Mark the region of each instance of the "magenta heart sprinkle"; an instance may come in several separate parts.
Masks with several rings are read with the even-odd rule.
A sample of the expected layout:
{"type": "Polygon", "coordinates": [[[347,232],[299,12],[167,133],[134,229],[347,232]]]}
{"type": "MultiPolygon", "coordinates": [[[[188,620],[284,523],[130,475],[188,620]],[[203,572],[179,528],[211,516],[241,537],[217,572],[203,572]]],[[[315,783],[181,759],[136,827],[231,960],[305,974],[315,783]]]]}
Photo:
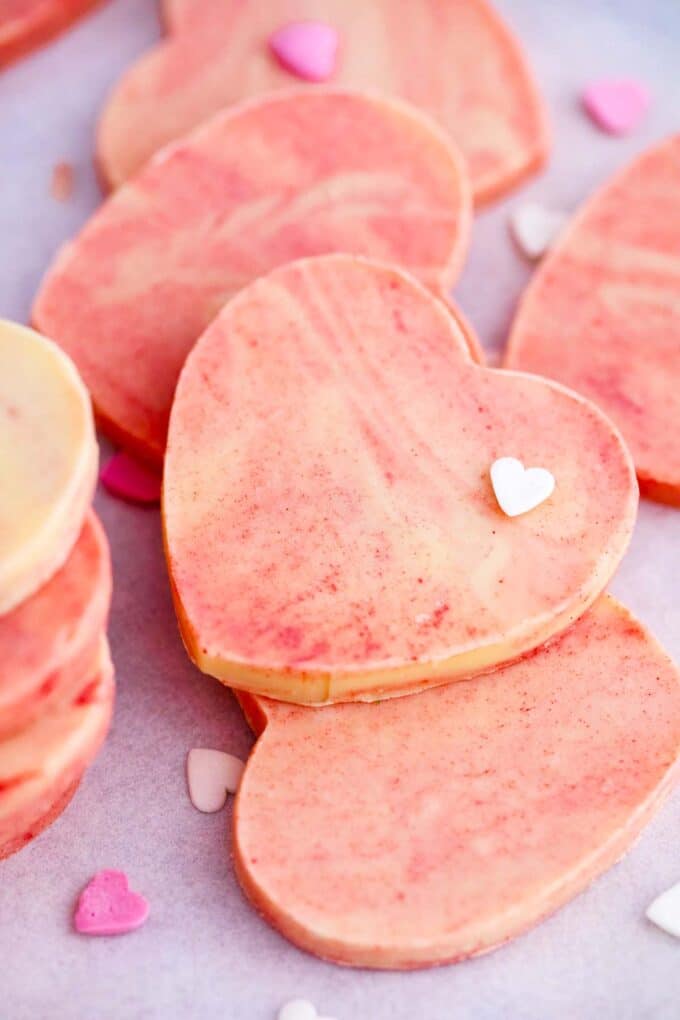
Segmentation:
{"type": "Polygon", "coordinates": [[[651,99],[648,89],[644,84],[633,79],[596,80],[586,88],[582,97],[584,107],[593,121],[606,132],[619,135],[629,133],[638,125],[648,110],[651,99]]]}
{"type": "Polygon", "coordinates": [[[149,916],[149,904],[144,897],[130,890],[127,876],[122,872],[114,870],[103,870],[97,873],[81,893],[74,918],[75,929],[80,933],[91,935],[110,935],[123,934],[141,927],[149,916]]]}
{"type": "Polygon", "coordinates": [[[107,462],[100,475],[101,481],[105,488],[114,495],[126,501],[143,504],[154,504],[160,502],[161,480],[158,474],[136,461],[124,452],[118,452],[107,462]]]}
{"type": "Polygon", "coordinates": [[[284,68],[302,79],[314,82],[322,82],[328,80],[335,71],[339,41],[338,33],[331,25],[318,21],[301,21],[288,24],[273,33],[269,40],[270,49],[284,68]]]}

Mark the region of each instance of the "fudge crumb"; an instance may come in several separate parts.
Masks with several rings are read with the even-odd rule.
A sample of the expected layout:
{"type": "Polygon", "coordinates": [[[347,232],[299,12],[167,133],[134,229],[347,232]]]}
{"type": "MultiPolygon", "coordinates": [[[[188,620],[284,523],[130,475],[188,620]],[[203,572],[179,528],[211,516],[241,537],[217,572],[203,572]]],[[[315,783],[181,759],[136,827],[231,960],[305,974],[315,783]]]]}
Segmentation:
{"type": "Polygon", "coordinates": [[[65,162],[59,162],[54,167],[52,172],[51,189],[51,195],[57,201],[64,202],[71,198],[74,190],[74,169],[71,163],[65,162]]]}

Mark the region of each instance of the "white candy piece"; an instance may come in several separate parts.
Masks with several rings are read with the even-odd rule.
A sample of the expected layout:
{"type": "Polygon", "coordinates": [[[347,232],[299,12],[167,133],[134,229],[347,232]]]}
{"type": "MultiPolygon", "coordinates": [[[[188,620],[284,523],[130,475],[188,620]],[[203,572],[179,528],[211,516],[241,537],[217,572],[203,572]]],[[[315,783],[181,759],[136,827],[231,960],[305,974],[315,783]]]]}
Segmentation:
{"type": "Polygon", "coordinates": [[[535,467],[525,469],[521,461],[512,457],[503,457],[494,462],[490,470],[491,481],[498,504],[505,514],[510,517],[516,517],[535,508],[551,496],[555,487],[555,478],[547,469],[535,467]]]}
{"type": "Polygon", "coordinates": [[[539,259],[552,246],[568,220],[567,215],[559,211],[549,209],[537,203],[527,203],[515,209],[511,214],[510,225],[512,234],[518,246],[525,256],[533,260],[539,259]]]}
{"type": "Polygon", "coordinates": [[[646,917],[656,925],[673,936],[680,938],[680,883],[678,883],[657,897],[646,910],[646,917]]]}
{"type": "Polygon", "coordinates": [[[278,1020],[317,1020],[317,1014],[315,1006],[307,1000],[297,999],[289,1002],[280,1009],[278,1016],[278,1020]]]}
{"type": "Polygon", "coordinates": [[[297,999],[289,1002],[281,1008],[278,1014],[278,1020],[333,1020],[333,1018],[319,1016],[314,1005],[307,1000],[297,999]]]}
{"type": "Polygon", "coordinates": [[[235,793],[238,789],[245,765],[240,759],[223,751],[201,748],[194,748],[187,754],[187,778],[190,798],[194,806],[201,812],[212,813],[219,811],[225,804],[228,793],[235,793]]]}

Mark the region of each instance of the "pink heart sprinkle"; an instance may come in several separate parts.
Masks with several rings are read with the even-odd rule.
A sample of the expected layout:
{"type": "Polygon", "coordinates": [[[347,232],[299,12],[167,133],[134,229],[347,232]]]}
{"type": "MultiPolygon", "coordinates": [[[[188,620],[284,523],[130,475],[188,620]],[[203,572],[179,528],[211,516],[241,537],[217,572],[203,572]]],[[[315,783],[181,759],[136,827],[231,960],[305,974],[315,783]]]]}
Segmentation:
{"type": "Polygon", "coordinates": [[[152,471],[136,461],[124,452],[118,452],[110,459],[103,469],[100,476],[102,484],[114,495],[127,501],[144,504],[151,504],[158,503],[160,499],[161,483],[160,477],[152,471]]]}
{"type": "Polygon", "coordinates": [[[75,929],[80,933],[91,935],[106,935],[123,934],[139,928],[145,923],[149,914],[149,904],[143,896],[130,891],[127,876],[122,872],[114,870],[104,870],[96,874],[81,894],[74,918],[75,929]]]}
{"type": "Polygon", "coordinates": [[[328,80],[335,71],[339,44],[339,33],[329,24],[318,21],[303,21],[287,24],[272,34],[269,40],[269,47],[284,68],[303,79],[314,82],[322,82],[328,80]]]}
{"type": "Polygon", "coordinates": [[[600,80],[592,83],[585,90],[582,97],[583,106],[593,121],[604,130],[612,134],[625,134],[633,130],[640,122],[649,108],[651,99],[649,91],[645,85],[632,79],[600,80]]]}

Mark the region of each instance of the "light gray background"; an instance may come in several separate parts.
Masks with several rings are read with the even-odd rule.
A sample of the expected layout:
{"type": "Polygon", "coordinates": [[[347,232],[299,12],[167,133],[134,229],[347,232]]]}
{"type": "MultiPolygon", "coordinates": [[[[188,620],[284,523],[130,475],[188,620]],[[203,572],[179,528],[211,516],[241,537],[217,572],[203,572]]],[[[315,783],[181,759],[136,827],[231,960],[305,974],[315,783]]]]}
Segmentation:
{"type": "MultiPolygon", "coordinates": [[[[304,955],[267,926],[243,900],[227,857],[229,812],[204,817],[191,807],[185,792],[184,757],[192,745],[216,746],[246,756],[252,739],[229,692],[193,670],[180,647],[165,579],[156,511],[131,508],[100,493],[97,502],[112,544],[116,583],[110,634],[120,690],[113,732],[73,804],[57,824],[28,848],[0,866],[0,1017],[4,1020],[109,1020],[113,1018],[273,1020],[281,1003],[302,994],[338,1020],[562,1020],[669,1018],[680,1017],[680,944],[644,921],[644,908],[657,893],[680,879],[680,789],[627,858],[578,899],[532,932],[486,958],[432,971],[398,975],[345,970],[304,955]],[[79,889],[95,869],[122,867],[151,901],[151,920],[142,931],[115,941],[80,938],[70,931],[71,910],[79,889]]],[[[680,104],[680,5],[674,0],[639,3],[610,0],[499,0],[499,6],[524,39],[552,112],[556,143],[548,171],[476,221],[472,254],[456,293],[490,349],[502,345],[512,308],[531,270],[514,251],[507,233],[508,210],[531,197],[571,209],[626,158],[677,127],[680,104]],[[582,85],[598,75],[637,74],[652,86],[655,106],[643,128],[624,141],[600,135],[579,111],[576,98],[582,85]]],[[[74,232],[99,201],[91,160],[96,111],[118,75],[159,33],[153,0],[115,0],[47,49],[0,75],[0,315],[24,320],[42,272],[59,243],[74,232]],[[73,200],[59,205],[49,195],[51,167],[62,159],[76,164],[77,186],[73,200]]],[[[680,659],[680,512],[645,503],[632,547],[613,586],[680,659]]]]}

